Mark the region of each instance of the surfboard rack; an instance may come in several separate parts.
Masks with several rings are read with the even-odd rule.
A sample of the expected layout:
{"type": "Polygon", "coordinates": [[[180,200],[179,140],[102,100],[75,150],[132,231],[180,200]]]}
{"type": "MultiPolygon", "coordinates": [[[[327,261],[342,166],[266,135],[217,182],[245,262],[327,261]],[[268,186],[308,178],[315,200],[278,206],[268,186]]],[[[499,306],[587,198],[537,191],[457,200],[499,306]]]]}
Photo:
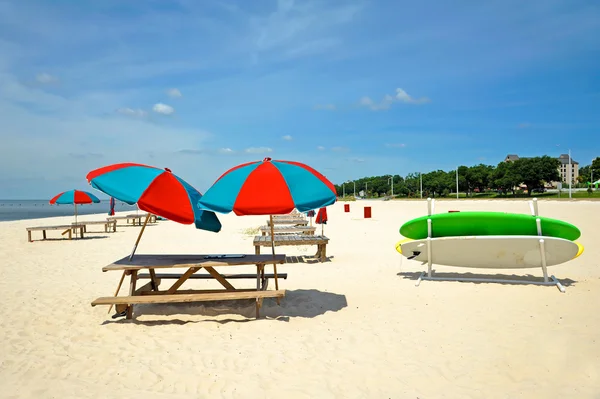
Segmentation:
{"type": "MultiPolygon", "coordinates": [[[[539,245],[541,260],[540,266],[543,273],[543,282],[531,280],[518,280],[473,278],[459,277],[454,278],[438,277],[433,277],[432,260],[432,254],[433,250],[432,245],[433,232],[432,219],[428,217],[427,222],[427,228],[428,234],[426,243],[427,257],[427,263],[428,267],[427,272],[422,272],[417,280],[415,286],[419,286],[422,280],[442,281],[486,282],[510,284],[525,284],[549,286],[555,286],[563,293],[567,290],[554,275],[548,276],[547,270],[545,244],[543,237],[539,239],[539,245]]],[[[534,198],[529,204],[533,216],[539,216],[537,198],[534,198]]],[[[427,199],[428,207],[428,216],[431,216],[434,211],[434,200],[430,198],[427,199]]],[[[541,221],[538,217],[536,221],[538,236],[543,236],[541,221]]]]}

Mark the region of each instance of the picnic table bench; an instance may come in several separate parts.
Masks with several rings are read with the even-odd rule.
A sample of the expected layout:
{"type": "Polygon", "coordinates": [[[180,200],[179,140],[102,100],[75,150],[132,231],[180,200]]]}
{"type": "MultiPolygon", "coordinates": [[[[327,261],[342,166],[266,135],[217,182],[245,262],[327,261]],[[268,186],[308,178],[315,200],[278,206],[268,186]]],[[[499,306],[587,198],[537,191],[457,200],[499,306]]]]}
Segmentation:
{"type": "MultiPolygon", "coordinates": [[[[274,216],[273,221],[273,225],[291,225],[304,226],[308,225],[308,220],[301,218],[275,218],[274,216]]],[[[271,221],[269,220],[271,219],[267,220],[267,226],[271,226],[271,221]]]]}
{"type": "Polygon", "coordinates": [[[104,226],[104,230],[106,233],[111,232],[109,231],[116,232],[117,221],[115,220],[103,220],[98,221],[89,221],[73,222],[72,225],[74,227],[78,226],[82,226],[83,228],[84,233],[87,233],[87,226],[90,225],[102,225],[104,226]]]}
{"type": "Polygon", "coordinates": [[[26,230],[28,234],[28,241],[33,243],[32,236],[32,231],[42,231],[43,238],[41,239],[46,240],[47,238],[46,231],[53,230],[63,230],[61,234],[62,235],[68,234],[68,239],[71,240],[73,231],[79,230],[82,239],[85,231],[83,226],[75,225],[77,226],[69,225],[58,225],[54,226],[45,226],[27,227],[26,230]]]}
{"type": "MultiPolygon", "coordinates": [[[[329,240],[327,237],[318,235],[275,235],[273,242],[275,246],[287,246],[310,245],[317,245],[317,256],[321,262],[326,261],[326,246],[329,240]]],[[[260,248],[264,246],[270,247],[272,244],[272,240],[271,236],[255,236],[253,243],[256,255],[260,254],[261,249],[260,248]]]]}
{"type": "Polygon", "coordinates": [[[138,254],[130,261],[128,256],[102,268],[102,272],[111,271],[123,271],[122,276],[114,296],[110,297],[101,297],[93,301],[90,305],[116,305],[117,315],[125,315],[127,319],[131,319],[133,315],[133,305],[138,304],[159,303],[195,302],[206,301],[251,299],[256,299],[256,319],[260,316],[259,312],[263,299],[269,297],[275,297],[279,304],[279,299],[285,296],[285,290],[279,290],[278,283],[278,277],[287,278],[287,274],[277,274],[276,265],[285,263],[285,255],[253,255],[249,254],[227,255],[154,255],[138,254]],[[190,278],[214,279],[222,285],[224,289],[198,290],[180,290],[181,285],[190,278]],[[216,271],[216,267],[230,267],[244,265],[256,265],[256,274],[222,274],[216,271]],[[228,281],[234,279],[256,279],[256,288],[250,289],[237,289],[228,281]],[[126,275],[130,275],[129,296],[117,296],[126,275]],[[172,269],[175,268],[188,268],[183,274],[168,273],[156,273],[156,269],[172,269]],[[176,280],[167,290],[158,290],[162,279],[174,279],[176,280]],[[274,264],[274,274],[265,274],[264,269],[266,264],[274,264]],[[275,290],[267,290],[268,278],[273,278],[275,282],[275,290]],[[138,279],[151,279],[148,283],[136,289],[136,283],[138,279]],[[141,269],[149,269],[149,274],[137,274],[141,269]],[[195,274],[202,269],[209,274],[195,274]]]}
{"type": "MultiPolygon", "coordinates": [[[[274,234],[280,234],[299,233],[303,234],[314,235],[316,227],[304,226],[297,226],[277,225],[273,225],[274,234]]],[[[271,226],[262,226],[259,228],[263,236],[270,235],[271,231],[271,226]]]]}
{"type": "MultiPolygon", "coordinates": [[[[137,220],[137,225],[142,225],[147,215],[148,214],[132,214],[124,216],[111,216],[106,219],[110,221],[126,220],[127,225],[131,222],[132,225],[135,226],[137,220]]],[[[156,215],[151,214],[148,223],[156,223],[157,219],[156,215]]]]}

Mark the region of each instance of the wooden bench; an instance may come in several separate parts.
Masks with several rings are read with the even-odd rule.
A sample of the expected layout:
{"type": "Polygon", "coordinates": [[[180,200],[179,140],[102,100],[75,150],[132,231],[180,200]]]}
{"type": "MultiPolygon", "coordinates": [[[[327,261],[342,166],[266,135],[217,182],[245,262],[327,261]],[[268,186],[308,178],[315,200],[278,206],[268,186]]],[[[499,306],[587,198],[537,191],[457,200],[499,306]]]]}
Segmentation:
{"type": "Polygon", "coordinates": [[[129,319],[133,317],[133,304],[189,302],[245,299],[256,299],[256,318],[260,316],[259,312],[263,299],[269,297],[277,298],[278,304],[280,299],[285,296],[285,290],[279,290],[278,283],[278,277],[287,278],[287,274],[277,274],[276,265],[285,263],[286,255],[147,255],[143,254],[134,256],[131,262],[128,256],[102,268],[103,271],[123,271],[122,276],[114,296],[110,297],[101,297],[93,301],[90,305],[116,305],[118,315],[124,314],[129,319]],[[181,285],[190,278],[213,279],[222,285],[223,289],[197,290],[180,290],[181,285]],[[252,265],[256,266],[256,274],[220,274],[215,267],[252,265]],[[256,279],[256,288],[252,289],[247,288],[237,289],[228,281],[228,279],[256,279]],[[117,296],[126,275],[130,275],[129,296],[117,296]],[[189,268],[184,274],[156,273],[156,269],[183,268],[189,268]],[[177,280],[166,290],[158,290],[162,279],[173,279],[177,280]],[[264,274],[264,267],[269,264],[274,264],[274,274],[264,274]],[[267,291],[268,278],[273,278],[275,282],[275,290],[267,291]],[[148,283],[136,289],[136,282],[140,279],[151,279],[148,283]],[[149,274],[137,274],[141,269],[149,269],[149,274]],[[202,269],[206,270],[207,274],[195,274],[202,269]]]}
{"type": "MultiPolygon", "coordinates": [[[[274,246],[288,246],[311,245],[317,245],[317,256],[321,262],[325,261],[327,259],[326,254],[326,246],[329,240],[327,237],[314,235],[274,235],[274,246]]],[[[253,243],[256,255],[260,254],[260,247],[265,246],[269,248],[272,244],[271,236],[255,236],[253,243]]]]}
{"type": "MultiPolygon", "coordinates": [[[[108,221],[115,221],[115,224],[119,220],[126,220],[126,224],[130,224],[130,220],[133,226],[135,226],[137,220],[137,225],[142,225],[144,221],[148,214],[130,214],[132,215],[120,216],[112,216],[107,218],[108,221]]],[[[156,223],[157,219],[156,215],[151,214],[148,223],[156,223]]]]}
{"type": "MultiPolygon", "coordinates": [[[[296,226],[278,225],[273,226],[274,234],[281,234],[298,233],[311,235],[315,234],[316,227],[304,226],[296,226]]],[[[270,235],[271,231],[271,226],[262,226],[259,228],[263,236],[270,235]]]]}
{"type": "Polygon", "coordinates": [[[111,231],[116,233],[117,221],[115,220],[105,220],[103,221],[94,221],[76,222],[78,223],[73,222],[72,225],[74,227],[79,226],[83,226],[83,230],[86,234],[88,232],[87,227],[89,225],[103,225],[104,227],[104,231],[107,233],[111,231]]]}
{"type": "Polygon", "coordinates": [[[33,243],[32,236],[32,231],[42,231],[43,238],[41,239],[46,240],[47,238],[46,231],[51,230],[63,230],[61,234],[62,235],[68,234],[68,239],[71,240],[72,238],[73,232],[79,230],[82,239],[85,231],[83,226],[63,225],[59,225],[57,226],[46,226],[30,227],[26,228],[28,235],[28,241],[33,243]]]}
{"type": "MultiPolygon", "coordinates": [[[[304,226],[308,225],[308,220],[300,218],[273,218],[273,225],[287,225],[304,226]]],[[[270,220],[267,220],[266,226],[271,226],[270,220]]]]}

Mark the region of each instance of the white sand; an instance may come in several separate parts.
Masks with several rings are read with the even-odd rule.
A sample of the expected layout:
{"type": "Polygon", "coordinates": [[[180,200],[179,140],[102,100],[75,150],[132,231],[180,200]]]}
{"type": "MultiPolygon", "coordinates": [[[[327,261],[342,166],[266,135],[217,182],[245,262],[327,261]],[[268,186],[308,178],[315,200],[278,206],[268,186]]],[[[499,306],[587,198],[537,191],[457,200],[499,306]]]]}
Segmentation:
{"type": "MultiPolygon", "coordinates": [[[[134,320],[112,320],[106,306],[90,307],[92,299],[113,294],[121,273],[101,271],[101,267],[129,253],[139,228],[119,227],[116,234],[95,233],[92,240],[27,242],[25,226],[71,222],[70,217],[0,223],[0,287],[3,309],[0,319],[0,398],[232,398],[559,398],[598,398],[600,394],[600,249],[600,202],[564,202],[540,201],[540,214],[569,221],[581,229],[585,253],[574,261],[548,269],[568,287],[564,294],[554,287],[426,281],[415,288],[415,279],[424,266],[402,258],[395,250],[401,223],[426,213],[424,201],[351,202],[351,214],[344,213],[342,202],[328,208],[329,220],[324,232],[332,239],[327,252],[334,258],[328,263],[292,263],[279,268],[290,275],[280,284],[288,292],[280,307],[268,299],[261,312],[268,317],[255,321],[253,304],[225,302],[215,307],[200,304],[150,305],[136,307],[134,320]],[[372,205],[373,219],[362,219],[362,206],[372,205]]],[[[224,228],[218,235],[168,221],[148,228],[137,253],[253,253],[252,238],[243,230],[264,224],[266,217],[241,217],[220,215],[224,228]]],[[[526,201],[439,201],[435,210],[492,210],[528,213],[526,201]]],[[[541,276],[541,269],[499,270],[462,269],[439,266],[437,271],[541,276]]],[[[278,247],[276,251],[290,255],[314,254],[316,248],[278,247]]],[[[214,283],[194,280],[193,286],[206,286],[214,283]]],[[[106,215],[80,217],[91,221],[106,215]]],[[[60,232],[52,231],[48,237],[58,237],[60,232]]]]}

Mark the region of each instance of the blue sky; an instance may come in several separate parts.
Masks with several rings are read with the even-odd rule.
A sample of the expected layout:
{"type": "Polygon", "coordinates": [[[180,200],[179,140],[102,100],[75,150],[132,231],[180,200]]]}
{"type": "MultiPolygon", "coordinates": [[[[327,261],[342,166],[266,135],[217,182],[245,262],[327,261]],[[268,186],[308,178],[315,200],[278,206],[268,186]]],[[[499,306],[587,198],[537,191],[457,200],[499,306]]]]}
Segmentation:
{"type": "Polygon", "coordinates": [[[531,156],[572,151],[574,159],[585,165],[600,154],[600,6],[597,1],[559,0],[420,1],[240,1],[162,1],[20,0],[0,2],[0,198],[45,198],[71,188],[86,189],[85,175],[92,169],[117,162],[138,162],[168,168],[204,192],[221,173],[238,163],[268,157],[306,162],[337,183],[369,175],[400,174],[481,163],[496,164],[508,153],[531,156]]]}

